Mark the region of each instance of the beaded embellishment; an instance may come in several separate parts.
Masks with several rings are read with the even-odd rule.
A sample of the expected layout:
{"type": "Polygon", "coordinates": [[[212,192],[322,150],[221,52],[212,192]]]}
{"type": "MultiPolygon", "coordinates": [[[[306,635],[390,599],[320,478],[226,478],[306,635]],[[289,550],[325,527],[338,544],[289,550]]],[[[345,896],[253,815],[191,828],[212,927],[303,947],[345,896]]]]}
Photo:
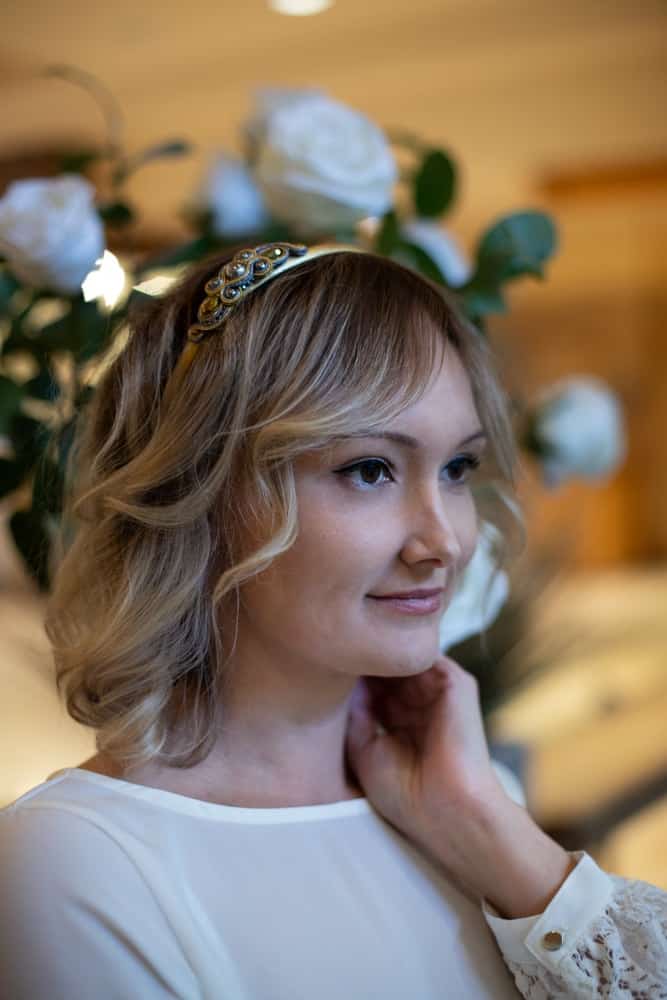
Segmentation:
{"type": "Polygon", "coordinates": [[[206,297],[199,307],[197,315],[197,322],[190,326],[187,333],[187,339],[193,343],[198,343],[211,331],[218,328],[223,324],[233,307],[250,291],[274,274],[276,270],[292,257],[303,257],[308,251],[307,245],[282,242],[272,242],[241,250],[208,281],[205,287],[206,297]]]}

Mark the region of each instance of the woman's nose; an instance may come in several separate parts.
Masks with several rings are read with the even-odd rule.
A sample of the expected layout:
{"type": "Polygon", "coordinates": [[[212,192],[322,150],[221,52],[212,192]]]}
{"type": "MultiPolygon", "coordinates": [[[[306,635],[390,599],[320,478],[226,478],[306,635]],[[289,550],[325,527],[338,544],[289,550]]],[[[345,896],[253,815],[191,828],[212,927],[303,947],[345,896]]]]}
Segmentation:
{"type": "Polygon", "coordinates": [[[432,504],[422,504],[416,514],[413,511],[407,537],[403,547],[404,558],[408,561],[417,561],[425,559],[438,559],[446,565],[458,564],[462,555],[462,547],[452,512],[446,510],[441,500],[438,505],[432,504]]]}

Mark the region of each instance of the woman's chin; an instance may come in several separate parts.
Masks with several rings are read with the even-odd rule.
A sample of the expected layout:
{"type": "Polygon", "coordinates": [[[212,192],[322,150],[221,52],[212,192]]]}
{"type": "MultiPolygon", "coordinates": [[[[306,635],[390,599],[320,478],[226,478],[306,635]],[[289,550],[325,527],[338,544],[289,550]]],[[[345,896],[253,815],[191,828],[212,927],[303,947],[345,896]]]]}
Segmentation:
{"type": "Polygon", "coordinates": [[[415,649],[413,644],[412,648],[403,656],[395,649],[379,662],[376,656],[366,661],[367,667],[363,672],[368,675],[388,677],[392,676],[401,677],[415,676],[429,669],[437,659],[441,658],[442,654],[437,641],[430,649],[415,649]]]}

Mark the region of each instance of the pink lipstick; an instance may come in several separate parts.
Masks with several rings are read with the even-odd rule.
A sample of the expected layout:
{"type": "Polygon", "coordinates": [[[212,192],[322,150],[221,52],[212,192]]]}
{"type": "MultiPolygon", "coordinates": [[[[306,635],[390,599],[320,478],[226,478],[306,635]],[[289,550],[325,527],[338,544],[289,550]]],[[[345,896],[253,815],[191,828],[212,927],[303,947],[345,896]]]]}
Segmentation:
{"type": "Polygon", "coordinates": [[[412,615],[424,615],[433,614],[441,610],[442,600],[442,588],[435,590],[415,591],[402,595],[379,596],[367,595],[380,604],[385,606],[389,609],[412,615]]]}

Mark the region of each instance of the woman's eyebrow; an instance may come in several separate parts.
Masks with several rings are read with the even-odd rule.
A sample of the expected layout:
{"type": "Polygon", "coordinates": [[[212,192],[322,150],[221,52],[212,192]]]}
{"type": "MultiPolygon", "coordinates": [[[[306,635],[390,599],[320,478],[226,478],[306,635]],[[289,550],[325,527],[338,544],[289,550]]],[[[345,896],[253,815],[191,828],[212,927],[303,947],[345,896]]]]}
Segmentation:
{"type": "MultiPolygon", "coordinates": [[[[386,431],[378,431],[370,429],[363,429],[347,435],[342,436],[337,440],[342,441],[360,438],[379,439],[387,439],[403,445],[412,449],[419,449],[421,446],[419,441],[415,438],[402,432],[386,431]]],[[[480,428],[472,434],[460,442],[456,447],[460,447],[473,441],[479,438],[486,438],[487,436],[484,429],[480,428]]]]}

